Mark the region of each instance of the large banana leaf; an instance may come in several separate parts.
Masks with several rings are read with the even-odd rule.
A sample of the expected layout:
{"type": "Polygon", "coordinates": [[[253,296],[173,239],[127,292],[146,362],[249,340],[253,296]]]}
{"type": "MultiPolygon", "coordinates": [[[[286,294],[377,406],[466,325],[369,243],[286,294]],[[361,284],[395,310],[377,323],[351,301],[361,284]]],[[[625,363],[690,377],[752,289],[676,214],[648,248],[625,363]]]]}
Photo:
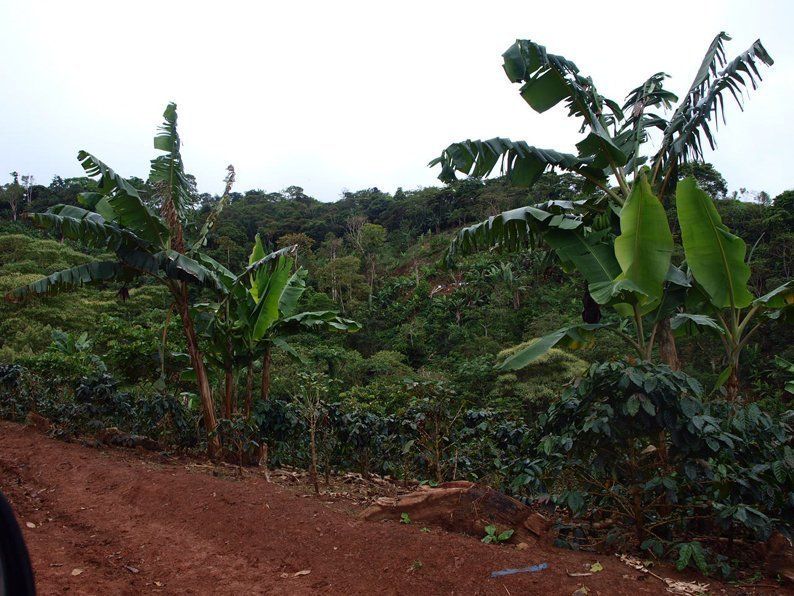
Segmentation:
{"type": "Polygon", "coordinates": [[[697,327],[709,328],[721,334],[725,334],[724,329],[713,319],[707,315],[686,313],[676,313],[670,320],[670,326],[673,331],[685,332],[688,335],[694,335],[697,331],[697,327]]]}
{"type": "Polygon", "coordinates": [[[233,290],[238,319],[245,329],[250,341],[255,342],[260,341],[272,326],[284,314],[279,310],[286,291],[290,295],[285,299],[289,305],[292,295],[296,302],[300,295],[293,296],[295,288],[290,287],[291,282],[297,286],[303,282],[302,274],[292,275],[291,271],[295,261],[292,257],[296,250],[297,246],[290,246],[266,255],[261,238],[257,233],[249,260],[249,267],[236,279],[233,290]]]}
{"type": "Polygon", "coordinates": [[[722,221],[712,199],[698,187],[694,178],[690,177],[679,182],[676,194],[676,206],[687,264],[695,279],[708,296],[712,305],[718,308],[744,308],[754,300],[746,285],[750,275],[750,269],[745,261],[746,245],[742,239],[732,234],[722,221]]]}
{"type": "Polygon", "coordinates": [[[582,131],[589,127],[590,131],[584,140],[577,144],[580,158],[592,158],[594,167],[602,169],[611,165],[622,166],[626,164],[627,156],[615,142],[605,126],[623,119],[623,112],[616,103],[600,95],[589,77],[582,76],[574,63],[561,56],[548,53],[545,47],[529,40],[517,40],[503,55],[505,72],[513,83],[523,83],[520,94],[534,110],[541,114],[565,99],[570,115],[583,118],[582,131]],[[612,110],[612,116],[606,117],[606,108],[612,110]]]}
{"type": "Polygon", "coordinates": [[[261,259],[266,255],[263,243],[261,237],[258,232],[255,237],[254,245],[251,252],[249,256],[249,266],[255,263],[261,259]]]}
{"type": "Polygon", "coordinates": [[[658,303],[651,304],[649,308],[641,308],[641,313],[648,316],[649,329],[664,319],[674,316],[685,303],[692,290],[692,282],[682,270],[672,265],[671,265],[665,280],[664,289],[661,299],[658,303]]]}
{"type": "Polygon", "coordinates": [[[184,166],[180,149],[181,144],[177,129],[177,115],[176,104],[172,102],[168,104],[163,114],[164,121],[160,126],[157,134],[154,138],[154,148],[166,153],[151,160],[149,180],[162,195],[163,201],[170,201],[179,217],[184,220],[192,201],[190,186],[184,171],[184,166]]]}
{"type": "Polygon", "coordinates": [[[615,255],[622,272],[618,279],[629,280],[635,284],[646,298],[640,301],[658,301],[662,296],[665,281],[670,267],[673,248],[673,239],[663,206],[653,193],[644,174],[641,174],[635,184],[620,213],[621,234],[615,239],[614,246],[615,255]]]}
{"type": "Polygon", "coordinates": [[[753,301],[753,305],[779,309],[794,306],[794,280],[789,280],[780,286],[753,301]]]}
{"type": "Polygon", "coordinates": [[[174,279],[210,288],[219,292],[224,292],[225,288],[214,272],[193,259],[181,253],[170,249],[161,252],[156,255],[161,269],[169,279],[174,279]]]}
{"type": "Polygon", "coordinates": [[[297,311],[298,303],[306,288],[305,280],[309,272],[301,267],[290,277],[284,290],[281,295],[278,308],[282,317],[288,317],[294,315],[297,311]]]}
{"type": "Polygon", "coordinates": [[[586,233],[581,230],[566,230],[557,228],[548,230],[543,237],[547,244],[554,249],[564,268],[568,270],[576,269],[586,279],[589,284],[595,284],[611,282],[621,273],[620,265],[615,257],[614,247],[609,230],[592,233],[586,233]]]}
{"type": "Polygon", "coordinates": [[[446,255],[446,261],[449,266],[459,256],[491,248],[497,248],[508,251],[513,251],[536,246],[544,234],[550,229],[573,230],[581,228],[585,221],[583,214],[597,213],[600,208],[592,206],[586,201],[549,201],[539,204],[515,209],[493,216],[482,222],[461,229],[451,243],[446,255]]]}
{"type": "Polygon", "coordinates": [[[563,328],[537,339],[524,348],[511,355],[495,367],[499,370],[519,370],[544,355],[552,348],[558,345],[574,349],[592,345],[592,335],[595,330],[611,326],[611,323],[598,323],[575,325],[563,328]]]}
{"type": "Polygon", "coordinates": [[[271,340],[273,345],[283,351],[297,361],[304,365],[308,364],[306,360],[294,348],[281,337],[276,337],[271,340]]]}
{"type": "Polygon", "coordinates": [[[194,259],[203,266],[211,270],[226,289],[228,292],[232,289],[237,279],[237,277],[226,267],[212,258],[200,252],[194,252],[196,253],[191,253],[194,259]]]}
{"type": "Polygon", "coordinates": [[[275,268],[285,266],[285,259],[289,260],[289,270],[294,263],[294,257],[297,251],[297,245],[288,246],[268,254],[265,254],[264,246],[258,233],[255,238],[255,242],[249,257],[249,266],[237,279],[238,285],[243,285],[247,282],[245,289],[255,303],[259,303],[266,290],[271,275],[275,268]]]}
{"type": "Polygon", "coordinates": [[[244,284],[252,279],[262,268],[273,267],[278,259],[283,256],[293,257],[297,251],[297,245],[291,245],[260,257],[258,251],[255,255],[259,258],[252,258],[247,268],[242,273],[237,276],[236,281],[237,284],[244,284]]]}
{"type": "Polygon", "coordinates": [[[61,292],[73,290],[85,285],[109,281],[126,281],[135,277],[137,273],[114,261],[98,261],[77,266],[54,273],[35,282],[8,292],[5,297],[8,302],[21,302],[35,295],[51,295],[61,292]]]}
{"type": "Polygon", "coordinates": [[[794,321],[794,279],[789,281],[776,288],[765,295],[758,298],[753,301],[753,305],[767,310],[772,310],[769,316],[776,319],[782,316],[784,320],[790,323],[794,321]]]}
{"type": "Polygon", "coordinates": [[[128,229],[144,240],[161,247],[166,247],[169,239],[169,230],[160,217],[150,211],[143,203],[136,189],[126,180],[94,156],[84,151],[79,151],[78,158],[87,174],[93,177],[99,175],[98,185],[105,197],[95,204],[95,208],[106,220],[113,221],[128,229]]]}
{"type": "Polygon", "coordinates": [[[143,251],[121,251],[117,253],[122,265],[141,274],[147,274],[152,275],[162,280],[167,279],[182,281],[211,289],[220,293],[224,293],[228,290],[216,273],[214,267],[203,264],[183,254],[173,250],[169,249],[154,253],[143,251]]]}
{"type": "MultiPolygon", "coordinates": [[[[266,286],[266,280],[270,270],[260,269],[259,271],[253,272],[249,275],[249,284],[248,291],[255,303],[259,303],[259,293],[260,287],[266,286]]],[[[257,232],[252,250],[249,256],[249,267],[264,258],[266,254],[260,235],[257,232]]]]}
{"type": "Polygon", "coordinates": [[[348,332],[357,332],[362,328],[361,324],[353,320],[341,317],[337,311],[312,311],[299,313],[285,318],[279,323],[279,330],[287,330],[298,331],[300,327],[312,329],[325,327],[332,330],[348,332]]]}
{"type": "Polygon", "coordinates": [[[529,145],[524,141],[511,141],[510,139],[497,137],[489,140],[467,140],[449,145],[440,156],[429,162],[429,166],[441,165],[442,169],[438,179],[448,183],[456,179],[456,171],[472,176],[479,177],[488,176],[500,163],[500,170],[514,185],[532,186],[546,170],[557,168],[579,174],[592,181],[601,184],[606,183],[607,178],[602,168],[596,167],[594,157],[580,157],[548,149],[542,149],[529,145]]]}
{"type": "Polygon", "coordinates": [[[51,230],[60,237],[80,242],[89,247],[116,251],[123,248],[129,250],[145,247],[149,244],[130,232],[107,222],[98,214],[71,205],[57,205],[42,213],[33,213],[29,216],[35,225],[44,229],[51,230]]]}
{"type": "Polygon", "coordinates": [[[262,339],[268,330],[280,317],[279,304],[283,294],[291,277],[291,270],[294,263],[292,259],[282,256],[277,260],[272,268],[260,270],[256,277],[256,292],[251,292],[252,297],[256,294],[255,305],[252,313],[253,325],[251,332],[251,336],[254,341],[262,339]]]}
{"type": "Polygon", "coordinates": [[[132,250],[130,251],[122,250],[117,252],[120,261],[126,266],[137,271],[141,274],[148,274],[159,278],[163,277],[161,270],[161,266],[166,256],[163,251],[152,253],[148,251],[138,250],[132,250]]]}
{"type": "Polygon", "coordinates": [[[133,185],[100,160],[88,152],[82,150],[78,152],[78,159],[89,178],[99,176],[97,183],[99,190],[102,195],[109,195],[117,193],[122,193],[136,198],[140,198],[139,194],[133,185]]]}
{"type": "Polygon", "coordinates": [[[617,278],[613,280],[592,283],[588,285],[588,292],[595,302],[601,305],[608,305],[613,306],[618,313],[623,316],[631,316],[634,310],[628,305],[647,303],[649,298],[639,286],[631,280],[617,278]]]}
{"type": "Polygon", "coordinates": [[[528,40],[517,40],[503,55],[503,67],[509,79],[514,83],[523,82],[521,92],[522,96],[533,109],[540,113],[544,112],[565,99],[571,99],[566,77],[578,76],[578,68],[574,63],[561,56],[547,53],[545,47],[528,40]]]}

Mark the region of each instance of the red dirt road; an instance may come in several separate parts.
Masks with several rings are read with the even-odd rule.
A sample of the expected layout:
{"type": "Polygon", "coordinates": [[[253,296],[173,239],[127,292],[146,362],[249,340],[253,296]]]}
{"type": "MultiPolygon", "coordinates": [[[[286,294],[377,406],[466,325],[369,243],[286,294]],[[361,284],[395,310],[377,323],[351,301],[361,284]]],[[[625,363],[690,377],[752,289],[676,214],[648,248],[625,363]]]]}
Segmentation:
{"type": "Polygon", "coordinates": [[[256,476],[239,480],[190,471],[185,465],[158,463],[157,458],[119,449],[103,451],[50,439],[31,429],[0,421],[0,489],[8,496],[24,528],[40,594],[133,594],[157,592],[167,594],[547,594],[570,594],[584,584],[592,594],[664,594],[662,583],[626,567],[615,558],[534,545],[521,552],[510,546],[487,546],[472,538],[436,530],[425,533],[413,525],[366,522],[323,503],[321,498],[305,498],[256,476]],[[542,571],[491,579],[490,571],[544,563],[550,567],[542,571]],[[587,577],[569,577],[565,570],[581,572],[584,564],[598,560],[604,565],[604,571],[587,577]]]}

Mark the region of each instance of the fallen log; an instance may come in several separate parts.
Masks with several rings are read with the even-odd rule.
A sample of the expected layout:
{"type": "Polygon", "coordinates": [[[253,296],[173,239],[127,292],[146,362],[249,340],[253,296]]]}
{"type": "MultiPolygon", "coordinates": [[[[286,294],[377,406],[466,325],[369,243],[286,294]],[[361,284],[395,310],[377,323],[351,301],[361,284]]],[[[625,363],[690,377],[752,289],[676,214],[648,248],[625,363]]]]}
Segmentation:
{"type": "Polygon", "coordinates": [[[551,522],[519,501],[489,487],[466,481],[456,481],[442,484],[434,488],[423,486],[417,491],[397,497],[382,497],[360,514],[363,518],[370,521],[393,520],[399,521],[404,512],[412,522],[439,526],[449,531],[483,538],[486,526],[495,525],[499,532],[509,529],[515,530],[509,542],[524,542],[529,539],[549,541],[551,522]]]}

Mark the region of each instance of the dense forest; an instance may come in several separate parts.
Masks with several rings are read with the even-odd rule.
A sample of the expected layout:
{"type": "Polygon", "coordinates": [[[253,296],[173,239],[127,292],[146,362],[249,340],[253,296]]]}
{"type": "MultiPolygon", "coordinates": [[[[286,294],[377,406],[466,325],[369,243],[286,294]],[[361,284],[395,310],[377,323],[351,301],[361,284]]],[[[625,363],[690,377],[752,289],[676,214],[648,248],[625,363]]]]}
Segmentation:
{"type": "MultiPolygon", "coordinates": [[[[343,193],[337,202],[319,202],[295,185],[278,192],[236,191],[230,165],[221,196],[201,194],[180,160],[175,106],[170,104],[154,144],[159,151],[148,179],[124,178],[89,153],[78,154],[87,178],[56,178],[46,186],[14,173],[0,195],[0,339],[0,416],[21,422],[32,412],[53,424],[53,433],[67,439],[117,427],[133,443],[143,437],[166,449],[207,450],[211,457],[245,465],[308,467],[318,492],[322,476],[343,469],[436,483],[461,478],[480,481],[521,499],[557,511],[559,545],[573,547],[606,543],[731,577],[738,555],[719,540],[789,533],[794,506],[794,454],[791,444],[794,338],[790,324],[794,235],[794,189],[770,198],[766,193],[730,193],[721,174],[701,159],[661,152],[655,169],[640,166],[639,147],[646,139],[635,122],[619,151],[583,146],[584,157],[565,159],[504,139],[453,144],[436,160],[444,185],[389,193],[373,188],[343,193]],[[722,261],[702,247],[707,237],[723,250],[722,261]],[[607,168],[615,167],[616,186],[607,183],[607,168]],[[499,157],[509,165],[492,178],[499,157]],[[610,156],[595,175],[603,150],[610,156]]],[[[656,92],[620,111],[642,120],[642,107],[671,100],[656,92]]],[[[512,79],[511,63],[519,58],[507,51],[505,70],[512,79]]],[[[688,150],[703,157],[694,140],[688,150]]]]}

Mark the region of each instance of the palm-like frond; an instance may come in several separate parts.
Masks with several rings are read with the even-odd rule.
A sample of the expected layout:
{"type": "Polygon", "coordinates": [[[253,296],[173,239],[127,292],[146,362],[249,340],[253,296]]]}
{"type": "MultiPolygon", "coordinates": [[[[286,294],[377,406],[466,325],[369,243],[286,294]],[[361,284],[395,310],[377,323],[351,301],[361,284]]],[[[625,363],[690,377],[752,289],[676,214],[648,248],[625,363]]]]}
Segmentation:
{"type": "Polygon", "coordinates": [[[5,299],[10,302],[21,302],[34,296],[51,295],[66,291],[70,291],[86,285],[110,281],[127,281],[134,278],[137,273],[127,268],[121,263],[113,261],[98,261],[77,266],[54,273],[35,282],[15,289],[6,294],[5,299]]]}
{"type": "Polygon", "coordinates": [[[164,152],[164,155],[159,155],[151,161],[149,180],[161,194],[164,205],[170,203],[178,217],[183,221],[192,202],[190,184],[185,174],[181,153],[181,143],[177,130],[177,117],[176,104],[172,102],[168,104],[163,114],[164,120],[158,129],[158,133],[154,138],[154,148],[164,152]]]}
{"type": "Polygon", "coordinates": [[[101,192],[104,196],[100,199],[93,194],[83,198],[92,208],[103,216],[105,220],[112,221],[128,229],[144,240],[161,247],[167,246],[170,231],[160,218],[149,210],[143,203],[138,192],[130,183],[93,155],[81,150],[78,154],[78,158],[87,174],[92,177],[99,176],[98,184],[101,192]],[[93,199],[88,201],[89,196],[93,199]]]}
{"type": "Polygon", "coordinates": [[[509,251],[536,247],[549,230],[568,231],[577,230],[592,223],[593,219],[603,215],[607,217],[605,201],[599,200],[584,200],[582,201],[550,201],[507,211],[491,217],[484,221],[461,229],[453,239],[445,256],[447,265],[451,265],[457,257],[492,248],[509,251]]]}
{"type": "Polygon", "coordinates": [[[62,238],[78,241],[92,248],[107,249],[115,251],[123,249],[131,250],[139,249],[149,244],[127,230],[105,221],[101,215],[81,208],[69,205],[57,205],[42,213],[32,213],[29,217],[34,224],[41,228],[50,230],[62,238]]]}
{"type": "Polygon", "coordinates": [[[475,177],[486,177],[500,164],[500,171],[514,184],[521,186],[531,186],[548,169],[558,168],[579,174],[595,183],[604,184],[607,178],[602,168],[595,167],[593,157],[582,158],[569,154],[547,149],[540,149],[529,145],[524,141],[511,141],[510,139],[497,137],[489,140],[468,140],[452,144],[446,148],[440,156],[429,163],[430,167],[441,164],[442,170],[438,178],[448,183],[456,179],[456,171],[475,177]]]}
{"type": "Polygon", "coordinates": [[[664,133],[662,145],[656,157],[655,175],[661,172],[665,179],[679,165],[689,160],[703,160],[703,136],[712,150],[716,145],[711,127],[712,120],[720,118],[725,122],[725,96],[729,93],[743,110],[743,94],[750,87],[755,90],[762,78],[758,69],[758,62],[771,66],[774,62],[760,41],[756,40],[749,48],[730,62],[726,61],[724,42],[731,38],[722,31],[712,41],[690,88],[674,113],[664,133]]]}
{"type": "Polygon", "coordinates": [[[78,158],[84,170],[89,177],[94,177],[99,176],[97,182],[100,193],[104,195],[109,195],[121,193],[140,199],[139,193],[129,182],[100,160],[88,152],[82,150],[78,152],[78,158]]]}
{"type": "Polygon", "coordinates": [[[310,329],[325,328],[338,331],[351,332],[359,331],[362,327],[360,323],[340,316],[338,311],[315,311],[311,312],[302,312],[282,319],[279,323],[279,331],[283,333],[289,331],[298,332],[301,328],[310,329]]]}

